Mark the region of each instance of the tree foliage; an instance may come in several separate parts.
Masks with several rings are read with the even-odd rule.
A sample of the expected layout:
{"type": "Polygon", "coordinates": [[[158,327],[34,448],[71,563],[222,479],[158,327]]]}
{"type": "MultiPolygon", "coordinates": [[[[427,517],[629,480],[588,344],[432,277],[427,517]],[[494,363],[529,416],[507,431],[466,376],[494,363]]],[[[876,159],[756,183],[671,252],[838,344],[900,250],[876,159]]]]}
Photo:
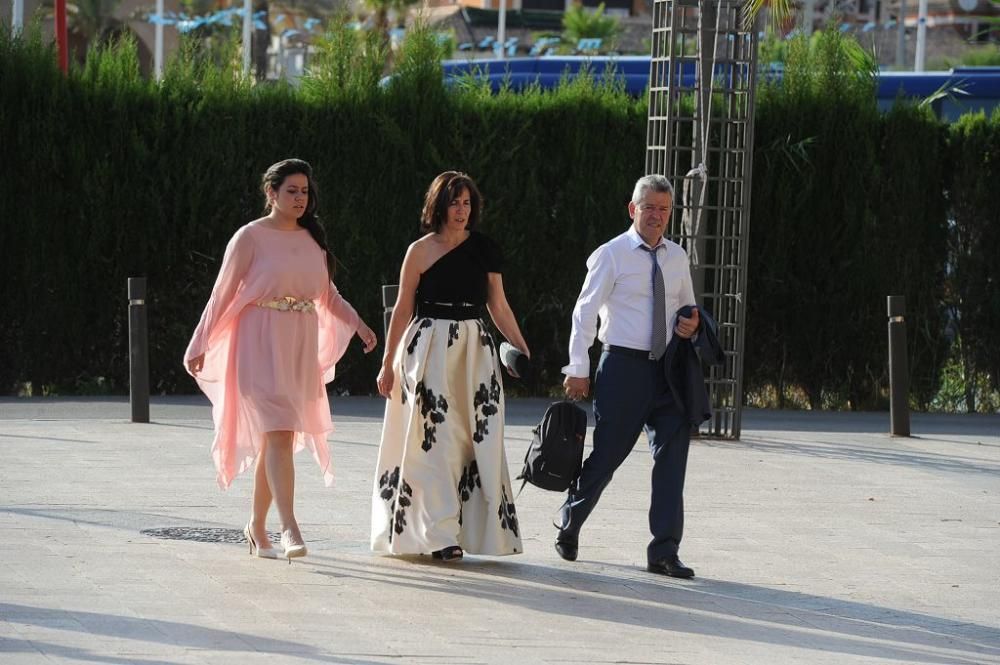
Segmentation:
{"type": "Polygon", "coordinates": [[[575,45],[580,39],[589,38],[598,38],[611,45],[621,31],[620,22],[615,16],[605,16],[605,6],[603,2],[594,10],[583,7],[581,3],[576,3],[564,13],[562,19],[564,40],[575,45]]]}

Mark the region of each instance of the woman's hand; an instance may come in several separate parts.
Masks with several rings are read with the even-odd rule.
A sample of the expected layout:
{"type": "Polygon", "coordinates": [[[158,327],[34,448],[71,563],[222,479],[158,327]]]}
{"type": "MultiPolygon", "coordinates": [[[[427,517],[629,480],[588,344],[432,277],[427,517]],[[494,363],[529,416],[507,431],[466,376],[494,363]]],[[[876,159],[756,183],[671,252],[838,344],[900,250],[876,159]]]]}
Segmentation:
{"type": "Polygon", "coordinates": [[[360,323],[356,333],[364,345],[364,351],[366,354],[374,350],[377,344],[377,337],[373,331],[363,322],[360,323]]]}
{"type": "MultiPolygon", "coordinates": [[[[503,358],[502,363],[510,376],[514,378],[522,378],[516,370],[514,365],[506,363],[507,358],[503,358]]],[[[526,357],[530,361],[531,356],[530,351],[527,347],[521,348],[511,344],[514,348],[526,357]]]]}
{"type": "Polygon", "coordinates": [[[203,353],[189,360],[187,366],[188,371],[193,375],[199,374],[203,368],[205,356],[205,354],[203,353]]]}
{"type": "Polygon", "coordinates": [[[387,362],[383,364],[377,378],[377,385],[379,393],[385,398],[389,398],[394,382],[394,372],[391,363],[387,362]]]}

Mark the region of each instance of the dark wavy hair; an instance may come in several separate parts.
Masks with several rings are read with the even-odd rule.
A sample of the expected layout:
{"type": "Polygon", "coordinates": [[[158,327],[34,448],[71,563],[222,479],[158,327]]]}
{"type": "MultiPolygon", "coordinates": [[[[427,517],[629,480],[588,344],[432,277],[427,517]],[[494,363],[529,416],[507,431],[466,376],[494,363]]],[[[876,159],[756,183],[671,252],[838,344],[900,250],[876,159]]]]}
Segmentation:
{"type": "MultiPolygon", "coordinates": [[[[271,165],[262,176],[261,188],[266,198],[268,189],[277,192],[286,179],[292,175],[301,174],[306,176],[308,184],[308,199],[304,213],[297,221],[299,225],[307,230],[313,239],[325,253],[328,275],[332,278],[336,270],[337,264],[337,259],[329,249],[325,229],[319,221],[316,211],[318,207],[318,190],[312,174],[312,168],[308,163],[300,159],[291,158],[283,160],[271,165]]],[[[271,207],[269,201],[265,205],[264,214],[270,213],[271,207]]]]}
{"type": "Polygon", "coordinates": [[[446,171],[437,176],[432,182],[426,193],[420,221],[420,229],[424,232],[438,232],[447,219],[447,211],[449,206],[461,193],[463,189],[468,190],[471,202],[471,213],[466,228],[471,231],[478,222],[482,209],[482,197],[474,181],[464,173],[453,171],[446,171]]]}

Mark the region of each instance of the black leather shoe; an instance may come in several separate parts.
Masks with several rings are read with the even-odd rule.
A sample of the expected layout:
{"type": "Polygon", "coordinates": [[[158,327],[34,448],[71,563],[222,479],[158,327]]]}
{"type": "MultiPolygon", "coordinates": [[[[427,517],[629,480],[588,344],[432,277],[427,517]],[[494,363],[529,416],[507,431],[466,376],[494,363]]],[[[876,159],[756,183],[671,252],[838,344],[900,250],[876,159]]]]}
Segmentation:
{"type": "Polygon", "coordinates": [[[572,499],[570,496],[559,509],[556,518],[553,522],[553,526],[560,531],[568,530],[571,524],[572,514],[571,507],[572,499]]]}
{"type": "Polygon", "coordinates": [[[647,571],[676,578],[690,578],[694,577],[695,573],[693,569],[684,565],[676,555],[672,555],[647,564],[647,571]]]}
{"type": "Polygon", "coordinates": [[[568,561],[574,561],[577,559],[578,551],[578,544],[575,542],[557,540],[555,544],[555,549],[561,558],[568,561]]]}
{"type": "Polygon", "coordinates": [[[458,560],[463,558],[464,552],[460,546],[454,545],[432,552],[432,557],[439,560],[448,561],[458,560]]]}

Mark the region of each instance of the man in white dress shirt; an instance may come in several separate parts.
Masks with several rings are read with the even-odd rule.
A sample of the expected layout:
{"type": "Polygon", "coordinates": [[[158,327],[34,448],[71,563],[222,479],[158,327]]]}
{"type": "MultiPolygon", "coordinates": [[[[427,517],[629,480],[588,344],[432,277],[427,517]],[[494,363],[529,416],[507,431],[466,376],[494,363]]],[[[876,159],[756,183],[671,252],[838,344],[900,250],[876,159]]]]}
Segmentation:
{"type": "Polygon", "coordinates": [[[664,176],[652,175],[638,179],[627,211],[633,222],[629,229],[596,249],[587,261],[588,271],[573,313],[568,365],[563,368],[565,392],[570,399],[582,399],[590,394],[590,364],[588,351],[596,334],[604,346],[595,376],[593,407],[596,421],[592,451],[584,464],[576,490],[572,490],[560,512],[560,527],[555,546],[560,556],[570,562],[577,558],[580,530],[614,473],[632,450],[641,431],[646,430],[654,460],[649,524],[653,538],[647,549],[648,571],[675,577],[692,577],[695,571],[683,565],[677,555],[683,528],[683,489],[690,433],[688,420],[672,395],[665,376],[664,354],[673,334],[687,340],[697,333],[700,322],[697,308],[691,309],[691,318],[677,317],[680,307],[696,305],[687,254],[680,246],[663,238],[672,209],[673,187],[664,176]]]}

